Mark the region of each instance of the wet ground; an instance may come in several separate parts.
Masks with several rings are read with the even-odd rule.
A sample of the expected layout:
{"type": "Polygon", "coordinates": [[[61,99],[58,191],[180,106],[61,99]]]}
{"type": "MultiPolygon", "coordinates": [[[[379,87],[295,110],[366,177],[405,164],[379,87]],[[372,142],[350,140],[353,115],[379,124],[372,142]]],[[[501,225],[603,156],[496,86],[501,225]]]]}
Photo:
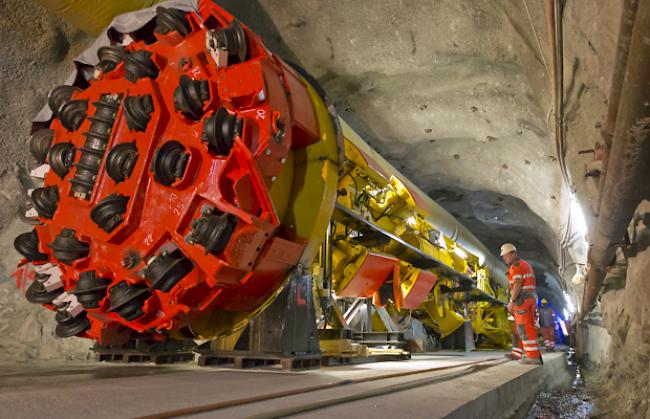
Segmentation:
{"type": "Polygon", "coordinates": [[[566,419],[575,419],[598,418],[593,398],[588,392],[579,365],[575,362],[573,350],[569,348],[567,361],[570,368],[575,371],[575,377],[572,384],[569,388],[558,390],[551,392],[540,393],[525,419],[553,419],[557,418],[566,419]]]}

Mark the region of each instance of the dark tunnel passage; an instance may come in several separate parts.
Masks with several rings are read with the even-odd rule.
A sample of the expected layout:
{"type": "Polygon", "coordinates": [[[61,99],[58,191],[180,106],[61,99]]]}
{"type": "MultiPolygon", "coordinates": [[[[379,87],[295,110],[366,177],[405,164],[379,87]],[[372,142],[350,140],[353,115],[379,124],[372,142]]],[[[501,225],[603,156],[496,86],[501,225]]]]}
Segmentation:
{"type": "Polygon", "coordinates": [[[518,198],[489,191],[470,191],[458,188],[431,189],[428,194],[466,226],[497,256],[501,243],[510,242],[517,246],[520,257],[533,265],[540,288],[540,297],[548,298],[552,305],[562,311],[566,304],[564,297],[565,288],[559,274],[557,235],[543,219],[532,212],[525,202],[518,198]]]}

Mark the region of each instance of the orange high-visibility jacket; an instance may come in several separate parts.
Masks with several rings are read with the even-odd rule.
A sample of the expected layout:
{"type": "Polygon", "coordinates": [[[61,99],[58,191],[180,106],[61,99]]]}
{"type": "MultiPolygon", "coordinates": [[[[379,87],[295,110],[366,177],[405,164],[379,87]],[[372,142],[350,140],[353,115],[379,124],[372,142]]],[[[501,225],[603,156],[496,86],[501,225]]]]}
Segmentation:
{"type": "Polygon", "coordinates": [[[521,292],[535,293],[536,289],[536,279],[532,267],[526,262],[524,260],[518,259],[509,266],[508,273],[509,289],[511,290],[516,280],[521,279],[522,283],[521,292]]]}

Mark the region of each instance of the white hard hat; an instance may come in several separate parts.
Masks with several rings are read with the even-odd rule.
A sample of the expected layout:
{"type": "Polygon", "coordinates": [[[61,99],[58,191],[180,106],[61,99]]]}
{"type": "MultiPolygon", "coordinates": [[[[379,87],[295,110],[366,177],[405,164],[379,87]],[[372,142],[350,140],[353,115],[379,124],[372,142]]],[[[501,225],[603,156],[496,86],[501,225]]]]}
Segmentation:
{"type": "Polygon", "coordinates": [[[502,245],[501,248],[500,256],[503,256],[508,253],[517,251],[516,247],[512,244],[510,243],[506,243],[502,245]]]}

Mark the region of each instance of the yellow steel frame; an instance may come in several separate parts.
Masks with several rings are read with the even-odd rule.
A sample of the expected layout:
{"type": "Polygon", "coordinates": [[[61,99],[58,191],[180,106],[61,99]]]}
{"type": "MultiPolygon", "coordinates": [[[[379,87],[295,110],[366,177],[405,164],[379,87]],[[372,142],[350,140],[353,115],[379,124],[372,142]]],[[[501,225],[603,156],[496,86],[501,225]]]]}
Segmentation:
{"type": "MultiPolygon", "coordinates": [[[[409,190],[396,176],[381,174],[371,167],[360,150],[346,138],[343,171],[338,183],[338,204],[355,212],[380,228],[391,233],[437,259],[456,271],[474,278],[477,282],[477,287],[493,297],[497,297],[490,284],[488,269],[479,263],[479,258],[437,229],[420,210],[409,190]]],[[[484,346],[503,347],[510,339],[511,329],[507,323],[507,314],[504,308],[485,302],[469,302],[471,316],[467,319],[463,314],[463,305],[456,302],[464,296],[460,294],[441,294],[441,287],[445,285],[451,288],[457,285],[434,270],[439,280],[427,299],[415,310],[417,318],[444,337],[452,333],[468,320],[472,321],[475,332],[485,336],[484,346]]],[[[343,289],[352,279],[369,251],[392,255],[400,259],[400,264],[405,267],[405,286],[412,287],[415,273],[407,274],[409,265],[403,261],[409,258],[409,251],[394,241],[361,245],[354,242],[354,235],[344,220],[337,221],[334,231],[333,268],[334,290],[343,289]]]]}

